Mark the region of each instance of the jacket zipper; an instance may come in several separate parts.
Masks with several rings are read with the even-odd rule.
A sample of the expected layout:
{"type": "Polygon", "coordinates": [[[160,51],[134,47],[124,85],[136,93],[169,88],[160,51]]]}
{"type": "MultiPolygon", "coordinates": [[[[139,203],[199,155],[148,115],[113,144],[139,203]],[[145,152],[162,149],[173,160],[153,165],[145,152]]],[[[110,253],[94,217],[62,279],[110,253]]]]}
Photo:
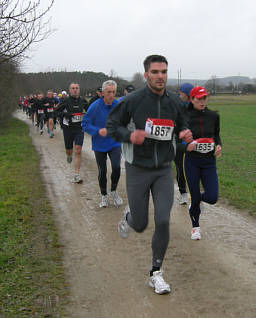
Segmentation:
{"type": "Polygon", "coordinates": [[[204,131],[203,122],[203,118],[201,114],[200,116],[200,124],[201,136],[204,137],[204,131]]]}
{"type": "MultiPolygon", "coordinates": [[[[157,145],[158,145],[157,141],[155,141],[154,146],[154,152],[155,162],[155,166],[158,167],[158,163],[157,148],[158,148],[157,145]]],[[[160,102],[160,97],[158,98],[157,107],[157,113],[159,119],[160,117],[160,111],[161,107],[160,102]]]]}

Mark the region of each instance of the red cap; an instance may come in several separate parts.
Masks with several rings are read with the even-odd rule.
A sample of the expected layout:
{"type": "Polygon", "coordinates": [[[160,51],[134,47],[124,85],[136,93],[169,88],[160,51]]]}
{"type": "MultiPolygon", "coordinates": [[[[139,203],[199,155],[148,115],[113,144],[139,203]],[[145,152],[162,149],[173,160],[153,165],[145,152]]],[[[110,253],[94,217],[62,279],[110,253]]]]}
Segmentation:
{"type": "Polygon", "coordinates": [[[208,94],[205,88],[200,86],[197,86],[193,88],[190,92],[190,97],[191,99],[195,97],[199,99],[205,96],[208,96],[208,94]]]}

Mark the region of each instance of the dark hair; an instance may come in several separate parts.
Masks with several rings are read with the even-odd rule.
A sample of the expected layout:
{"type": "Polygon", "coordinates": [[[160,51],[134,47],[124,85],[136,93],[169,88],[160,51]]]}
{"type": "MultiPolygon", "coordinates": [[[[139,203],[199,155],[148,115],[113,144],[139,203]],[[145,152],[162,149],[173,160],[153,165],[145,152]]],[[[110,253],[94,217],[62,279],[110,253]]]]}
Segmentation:
{"type": "Polygon", "coordinates": [[[144,64],[145,73],[146,72],[147,72],[149,68],[151,63],[157,62],[164,63],[168,66],[168,62],[166,58],[164,56],[160,55],[150,55],[146,57],[143,64],[144,64]]]}

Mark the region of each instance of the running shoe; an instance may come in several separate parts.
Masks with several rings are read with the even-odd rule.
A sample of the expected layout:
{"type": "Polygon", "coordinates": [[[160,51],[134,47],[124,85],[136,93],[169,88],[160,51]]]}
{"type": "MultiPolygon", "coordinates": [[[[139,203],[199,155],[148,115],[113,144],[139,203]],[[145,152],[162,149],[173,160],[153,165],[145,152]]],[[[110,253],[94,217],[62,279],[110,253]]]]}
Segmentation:
{"type": "Polygon", "coordinates": [[[41,136],[43,134],[43,130],[41,128],[40,132],[41,136]]]}
{"type": "Polygon", "coordinates": [[[108,196],[106,195],[102,195],[102,199],[99,205],[100,208],[103,208],[104,206],[104,208],[108,206],[108,196]]]}
{"type": "Polygon", "coordinates": [[[127,238],[129,234],[130,230],[130,228],[127,221],[127,215],[129,212],[129,206],[126,206],[123,212],[123,214],[122,218],[119,223],[118,226],[118,231],[121,237],[123,238],[127,238]]]}
{"type": "Polygon", "coordinates": [[[68,155],[67,158],[67,162],[70,164],[72,161],[72,155],[68,155]]]}
{"type": "Polygon", "coordinates": [[[51,132],[49,135],[50,138],[53,138],[54,136],[51,132]]]}
{"type": "Polygon", "coordinates": [[[82,183],[83,181],[80,175],[81,174],[75,174],[73,179],[72,182],[75,183],[82,183]]]}
{"type": "Polygon", "coordinates": [[[111,197],[115,206],[118,207],[122,205],[123,203],[123,202],[122,198],[118,195],[117,191],[111,191],[110,193],[110,197],[111,197]]]}
{"type": "Polygon", "coordinates": [[[191,239],[194,240],[199,240],[201,239],[200,228],[201,227],[194,227],[193,229],[192,227],[191,235],[191,239]]]}
{"type": "Polygon", "coordinates": [[[180,205],[184,205],[188,203],[188,194],[186,193],[181,193],[179,199],[179,203],[180,205]]]}
{"type": "Polygon", "coordinates": [[[165,282],[165,281],[163,277],[163,273],[160,269],[159,271],[155,271],[153,272],[153,276],[150,277],[149,282],[149,286],[153,288],[154,288],[155,293],[159,294],[163,294],[170,293],[171,289],[169,284],[165,282]]]}

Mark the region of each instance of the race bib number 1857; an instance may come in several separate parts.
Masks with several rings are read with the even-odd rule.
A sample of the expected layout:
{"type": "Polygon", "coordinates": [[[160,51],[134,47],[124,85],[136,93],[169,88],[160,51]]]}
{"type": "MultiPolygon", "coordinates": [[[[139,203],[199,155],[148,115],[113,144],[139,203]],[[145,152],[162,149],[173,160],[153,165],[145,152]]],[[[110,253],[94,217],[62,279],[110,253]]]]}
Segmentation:
{"type": "Polygon", "coordinates": [[[172,120],[166,119],[160,119],[148,118],[146,121],[145,130],[147,134],[146,137],[149,138],[163,141],[167,140],[171,140],[172,138],[174,128],[174,124],[172,120]]]}

